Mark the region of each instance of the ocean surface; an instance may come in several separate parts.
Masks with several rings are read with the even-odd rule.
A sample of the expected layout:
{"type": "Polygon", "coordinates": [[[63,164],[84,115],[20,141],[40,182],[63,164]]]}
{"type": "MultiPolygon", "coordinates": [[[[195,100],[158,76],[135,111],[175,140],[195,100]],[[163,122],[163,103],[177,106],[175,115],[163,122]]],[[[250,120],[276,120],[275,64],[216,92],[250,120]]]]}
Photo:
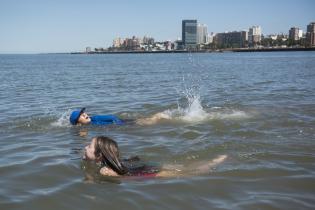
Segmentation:
{"type": "Polygon", "coordinates": [[[315,52],[270,52],[263,53],[154,54],[92,55],[50,54],[36,55],[0,55],[0,209],[43,209],[47,210],[64,209],[231,209],[315,209],[315,52]],[[138,155],[143,161],[161,165],[182,165],[193,170],[197,163],[210,161],[220,155],[227,155],[226,160],[202,174],[164,178],[115,178],[103,177],[98,174],[95,164],[82,161],[83,148],[96,135],[109,136],[118,142],[123,157],[138,155]],[[146,119],[161,113],[165,118],[146,124],[131,123],[124,126],[71,126],[68,119],[71,111],[84,107],[90,115],[103,114],[114,114],[124,119],[146,119]]]}

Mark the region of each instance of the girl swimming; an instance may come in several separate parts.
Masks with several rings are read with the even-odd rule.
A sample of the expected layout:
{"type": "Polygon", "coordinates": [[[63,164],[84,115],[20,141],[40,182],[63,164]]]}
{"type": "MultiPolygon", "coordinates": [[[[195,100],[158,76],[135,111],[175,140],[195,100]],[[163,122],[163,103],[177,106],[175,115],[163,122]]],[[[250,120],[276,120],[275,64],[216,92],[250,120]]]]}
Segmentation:
{"type": "MultiPolygon", "coordinates": [[[[151,166],[144,164],[139,164],[139,157],[134,157],[129,159],[121,160],[120,155],[119,149],[117,143],[113,140],[107,137],[103,136],[97,136],[92,139],[89,145],[85,147],[83,159],[87,160],[91,160],[101,164],[100,174],[107,176],[133,176],[156,177],[165,177],[184,176],[190,174],[185,174],[185,171],[183,167],[175,166],[177,167],[161,167],[151,166]]],[[[223,162],[227,157],[226,155],[221,155],[211,161],[210,161],[205,164],[195,164],[194,167],[195,169],[193,174],[200,174],[208,172],[210,168],[215,166],[223,162]]]]}

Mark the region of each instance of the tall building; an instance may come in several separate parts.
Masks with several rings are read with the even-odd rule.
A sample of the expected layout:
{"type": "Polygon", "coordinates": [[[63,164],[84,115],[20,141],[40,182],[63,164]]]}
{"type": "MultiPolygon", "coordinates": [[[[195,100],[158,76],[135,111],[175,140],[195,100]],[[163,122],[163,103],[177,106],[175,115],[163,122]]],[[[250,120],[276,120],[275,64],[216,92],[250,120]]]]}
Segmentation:
{"type": "Polygon", "coordinates": [[[307,26],[307,30],[306,37],[307,45],[311,47],[314,47],[315,45],[315,22],[313,22],[308,25],[307,26]]]}
{"type": "Polygon", "coordinates": [[[246,47],[247,33],[246,31],[238,31],[240,32],[235,31],[234,32],[220,33],[216,34],[215,38],[214,36],[214,41],[217,47],[220,48],[241,48],[246,47]]]}
{"type": "Polygon", "coordinates": [[[197,24],[197,44],[205,44],[207,41],[207,34],[208,36],[207,29],[207,25],[203,24],[197,24]]]}
{"type": "Polygon", "coordinates": [[[303,30],[299,29],[299,39],[303,38],[303,30]]]}
{"type": "Polygon", "coordinates": [[[289,39],[293,41],[298,41],[299,39],[299,30],[300,32],[299,28],[295,27],[292,27],[289,31],[289,39]]]}
{"type": "Polygon", "coordinates": [[[183,20],[182,23],[182,40],[184,47],[184,48],[189,49],[196,49],[197,45],[197,20],[183,20]]]}
{"type": "Polygon", "coordinates": [[[254,26],[250,28],[249,27],[248,38],[248,42],[249,46],[254,46],[261,41],[262,30],[260,26],[254,26]]]}

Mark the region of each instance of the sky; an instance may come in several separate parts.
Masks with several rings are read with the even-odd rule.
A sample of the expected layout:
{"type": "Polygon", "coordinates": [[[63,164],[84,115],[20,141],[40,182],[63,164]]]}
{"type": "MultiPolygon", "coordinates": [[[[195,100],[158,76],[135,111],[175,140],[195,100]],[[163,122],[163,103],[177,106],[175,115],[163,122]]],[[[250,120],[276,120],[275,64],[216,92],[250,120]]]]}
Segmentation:
{"type": "Polygon", "coordinates": [[[306,32],[306,26],[311,22],[315,22],[315,0],[226,0],[222,1],[218,0],[93,0],[0,0],[0,53],[44,53],[65,52],[84,51],[86,47],[101,47],[106,48],[112,45],[113,39],[117,37],[127,38],[134,35],[139,37],[152,36],[156,41],[175,40],[181,37],[181,23],[183,19],[195,19],[208,26],[208,32],[218,32],[247,30],[254,25],[261,25],[263,34],[287,33],[290,28],[295,26],[306,32]]]}

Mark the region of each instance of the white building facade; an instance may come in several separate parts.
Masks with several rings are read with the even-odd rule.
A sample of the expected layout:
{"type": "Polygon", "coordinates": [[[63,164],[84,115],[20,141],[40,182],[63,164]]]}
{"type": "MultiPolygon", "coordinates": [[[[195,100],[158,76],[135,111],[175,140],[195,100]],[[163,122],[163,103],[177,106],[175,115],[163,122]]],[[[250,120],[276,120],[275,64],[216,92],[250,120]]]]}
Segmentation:
{"type": "Polygon", "coordinates": [[[248,42],[249,46],[253,46],[260,42],[261,40],[262,34],[262,30],[260,26],[253,26],[249,28],[248,37],[248,42]]]}
{"type": "Polygon", "coordinates": [[[205,44],[207,41],[208,30],[207,29],[207,25],[203,24],[198,24],[197,27],[197,44],[205,44]]]}

